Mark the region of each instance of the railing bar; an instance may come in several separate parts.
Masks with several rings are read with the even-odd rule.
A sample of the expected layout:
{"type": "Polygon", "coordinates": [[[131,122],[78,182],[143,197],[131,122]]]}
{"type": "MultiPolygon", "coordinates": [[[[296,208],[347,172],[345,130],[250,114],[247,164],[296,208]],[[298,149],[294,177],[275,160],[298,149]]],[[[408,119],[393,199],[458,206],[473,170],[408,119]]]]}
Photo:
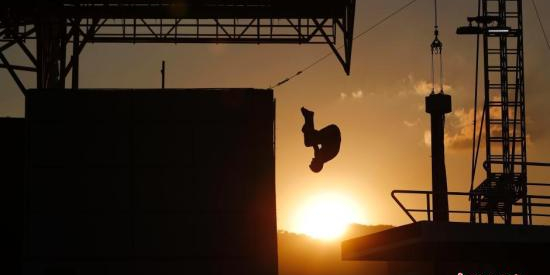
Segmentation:
{"type": "Polygon", "coordinates": [[[532,217],[533,213],[532,215],[531,197],[527,197],[529,205],[528,209],[529,215],[529,224],[531,225],[533,224],[532,217]]]}
{"type": "Polygon", "coordinates": [[[424,194],[428,192],[432,192],[431,191],[427,191],[413,190],[395,190],[391,192],[394,193],[403,193],[420,194],[424,194]]]}
{"type": "MultiPolygon", "coordinates": [[[[427,212],[426,209],[406,209],[410,212],[427,212]]],[[[434,211],[429,211],[432,212],[434,211]]]]}
{"type": "Polygon", "coordinates": [[[467,214],[479,212],[481,211],[473,211],[457,210],[450,210],[449,213],[456,213],[467,214]]]}
{"type": "Polygon", "coordinates": [[[536,195],[528,195],[528,197],[535,199],[550,199],[550,196],[536,195]]]}
{"type": "Polygon", "coordinates": [[[540,203],[532,203],[529,205],[533,206],[538,207],[550,207],[550,204],[540,203]]]}
{"type": "Polygon", "coordinates": [[[428,221],[431,221],[431,210],[430,201],[430,197],[429,193],[426,193],[427,210],[427,213],[428,221]]]}
{"type": "Polygon", "coordinates": [[[392,191],[391,194],[391,196],[394,200],[399,206],[413,222],[416,223],[416,219],[410,214],[404,206],[397,198],[395,195],[396,191],[392,191]]]}
{"type": "Polygon", "coordinates": [[[549,186],[550,188],[550,184],[548,183],[527,183],[527,185],[538,186],[549,186]]]}
{"type": "MultiPolygon", "coordinates": [[[[418,190],[394,190],[391,194],[392,197],[409,218],[414,222],[417,222],[411,214],[418,212],[427,213],[428,221],[431,221],[431,213],[434,212],[431,208],[430,201],[430,195],[434,193],[432,191],[418,190]],[[426,195],[427,209],[419,209],[413,208],[409,209],[404,206],[399,200],[395,194],[422,194],[426,195]]],[[[538,195],[527,195],[528,203],[528,207],[529,224],[533,225],[532,224],[532,217],[550,217],[550,214],[533,214],[531,208],[534,207],[546,207],[550,208],[550,203],[532,203],[531,200],[534,199],[550,199],[550,196],[538,195]]],[[[472,210],[468,211],[462,210],[449,210],[449,213],[456,214],[469,214],[476,213],[481,214],[487,212],[482,210],[472,210]]],[[[457,196],[469,196],[477,192],[447,192],[448,195],[457,196]]],[[[529,183],[529,185],[533,185],[550,186],[550,184],[544,183],[529,183]]],[[[515,212],[510,214],[513,216],[521,216],[524,214],[520,212],[515,212]]],[[[515,202],[513,205],[517,206],[523,204],[515,202]]]]}
{"type": "MultiPolygon", "coordinates": [[[[430,191],[414,190],[394,190],[393,192],[397,194],[401,193],[404,194],[431,194],[434,192],[430,191]]],[[[470,195],[470,193],[468,192],[447,192],[448,195],[470,195]]]]}
{"type": "MultiPolygon", "coordinates": [[[[479,213],[477,212],[485,213],[482,211],[475,211],[457,210],[450,210],[449,213],[465,214],[474,213],[479,213]]],[[[427,212],[426,209],[406,209],[407,212],[427,212]]],[[[430,213],[433,213],[433,210],[430,210],[430,213]]]]}
{"type": "MultiPolygon", "coordinates": [[[[546,167],[550,167],[550,163],[534,162],[515,162],[510,164],[517,165],[535,166],[546,167]]],[[[491,164],[503,164],[503,161],[490,161],[491,164]]]]}

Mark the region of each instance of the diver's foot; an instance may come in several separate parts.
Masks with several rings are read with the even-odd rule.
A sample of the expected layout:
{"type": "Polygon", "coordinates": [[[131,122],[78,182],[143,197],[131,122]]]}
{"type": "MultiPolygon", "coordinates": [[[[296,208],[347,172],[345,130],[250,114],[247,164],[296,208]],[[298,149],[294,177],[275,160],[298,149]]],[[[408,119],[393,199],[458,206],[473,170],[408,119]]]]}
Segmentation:
{"type": "Polygon", "coordinates": [[[312,117],[314,114],[315,113],[311,111],[306,109],[307,108],[302,107],[301,110],[303,116],[307,118],[308,117],[312,117]]]}

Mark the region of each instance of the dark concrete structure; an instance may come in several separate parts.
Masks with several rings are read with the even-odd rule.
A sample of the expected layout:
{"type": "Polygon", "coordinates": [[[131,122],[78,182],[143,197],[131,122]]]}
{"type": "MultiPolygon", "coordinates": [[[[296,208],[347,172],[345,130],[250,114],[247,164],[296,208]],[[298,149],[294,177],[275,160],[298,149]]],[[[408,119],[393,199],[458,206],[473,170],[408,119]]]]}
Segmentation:
{"type": "Polygon", "coordinates": [[[277,275],[277,257],[274,167],[274,103],[272,90],[236,89],[190,89],[186,90],[49,90],[31,91],[26,94],[26,110],[28,138],[25,189],[24,274],[262,274],[277,275]]]}
{"type": "Polygon", "coordinates": [[[457,222],[441,223],[423,221],[394,228],[388,230],[346,241],[342,243],[342,260],[370,261],[410,262],[411,269],[421,273],[408,273],[412,274],[435,274],[439,275],[477,272],[476,274],[513,274],[547,274],[547,270],[538,272],[540,268],[546,265],[550,248],[550,226],[536,226],[489,224],[455,223],[457,222]],[[427,273],[426,266],[432,267],[427,269],[436,273],[427,273]]]}
{"type": "Polygon", "coordinates": [[[3,219],[2,226],[2,248],[5,252],[7,257],[3,257],[0,261],[1,265],[0,270],[0,274],[8,274],[13,273],[17,274],[20,269],[21,242],[23,222],[23,205],[22,201],[23,195],[25,128],[25,120],[22,118],[0,118],[0,144],[1,148],[0,159],[0,181],[1,185],[0,198],[0,206],[3,219]]]}
{"type": "Polygon", "coordinates": [[[431,150],[432,170],[433,214],[433,220],[436,222],[449,222],[449,208],[448,204],[446,168],[445,165],[444,140],[444,136],[445,114],[450,113],[452,109],[451,100],[451,96],[441,92],[437,94],[433,93],[426,97],[425,101],[426,107],[426,112],[430,114],[431,120],[431,150]]]}

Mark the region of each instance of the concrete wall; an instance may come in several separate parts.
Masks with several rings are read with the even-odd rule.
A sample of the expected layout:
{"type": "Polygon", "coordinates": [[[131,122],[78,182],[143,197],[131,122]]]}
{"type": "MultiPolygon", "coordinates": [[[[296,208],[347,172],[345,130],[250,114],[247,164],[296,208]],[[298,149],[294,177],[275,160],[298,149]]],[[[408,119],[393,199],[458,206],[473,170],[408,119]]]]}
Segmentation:
{"type": "Polygon", "coordinates": [[[19,274],[20,270],[21,242],[22,238],[23,216],[23,191],[24,165],[25,123],[24,118],[0,118],[0,199],[0,205],[2,221],[2,249],[6,254],[0,261],[0,274],[8,274],[12,273],[19,274]]]}
{"type": "Polygon", "coordinates": [[[222,90],[129,90],[31,91],[26,98],[27,127],[30,134],[27,145],[29,150],[26,181],[25,274],[277,274],[274,162],[274,104],[272,90],[226,89],[222,90]]]}

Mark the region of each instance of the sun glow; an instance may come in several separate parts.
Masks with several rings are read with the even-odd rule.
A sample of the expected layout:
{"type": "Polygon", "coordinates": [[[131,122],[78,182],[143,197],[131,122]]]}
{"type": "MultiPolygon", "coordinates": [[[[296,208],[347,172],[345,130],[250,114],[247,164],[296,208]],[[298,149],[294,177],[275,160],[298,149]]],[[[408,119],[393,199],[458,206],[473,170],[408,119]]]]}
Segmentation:
{"type": "Polygon", "coordinates": [[[359,209],[352,200],[347,197],[336,194],[322,194],[312,197],[304,203],[298,211],[295,218],[296,231],[318,239],[327,240],[333,240],[339,238],[344,234],[351,223],[360,222],[362,218],[359,209]]]}

